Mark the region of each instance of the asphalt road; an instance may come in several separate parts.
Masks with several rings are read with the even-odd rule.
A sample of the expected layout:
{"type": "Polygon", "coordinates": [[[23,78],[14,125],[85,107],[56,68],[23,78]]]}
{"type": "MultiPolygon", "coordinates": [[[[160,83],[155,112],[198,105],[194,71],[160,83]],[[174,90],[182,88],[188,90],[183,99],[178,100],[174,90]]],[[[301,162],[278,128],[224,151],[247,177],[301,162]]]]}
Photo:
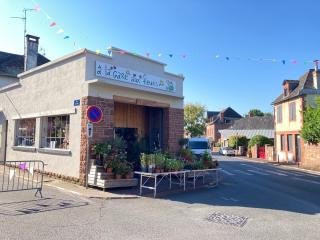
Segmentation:
{"type": "Polygon", "coordinates": [[[34,198],[32,192],[0,193],[0,239],[140,239],[250,239],[319,239],[320,233],[320,176],[304,172],[289,170],[276,166],[245,161],[232,158],[219,157],[221,169],[221,184],[216,188],[210,187],[191,192],[169,195],[160,199],[146,198],[123,200],[112,200],[90,199],[83,198],[46,187],[44,191],[44,199],[34,198]]]}

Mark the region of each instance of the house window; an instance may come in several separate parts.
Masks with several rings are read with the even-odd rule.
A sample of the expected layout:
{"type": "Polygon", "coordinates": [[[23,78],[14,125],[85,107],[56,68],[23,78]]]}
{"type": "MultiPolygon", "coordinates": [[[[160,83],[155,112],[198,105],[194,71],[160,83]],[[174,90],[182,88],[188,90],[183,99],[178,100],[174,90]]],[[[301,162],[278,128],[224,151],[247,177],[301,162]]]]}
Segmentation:
{"type": "Polygon", "coordinates": [[[47,117],[44,120],[43,124],[44,126],[43,130],[42,147],[56,149],[69,149],[69,133],[70,119],[69,115],[63,115],[59,116],[47,117]]]}
{"type": "Polygon", "coordinates": [[[284,151],[285,149],[285,136],[283,135],[281,135],[281,143],[280,141],[281,147],[281,151],[284,151]]]}
{"type": "Polygon", "coordinates": [[[16,121],[16,132],[15,145],[18,146],[34,146],[35,144],[35,136],[36,120],[35,118],[31,118],[29,119],[20,119],[16,121]]]}
{"type": "Polygon", "coordinates": [[[291,134],[287,136],[287,150],[290,152],[292,152],[293,148],[293,141],[292,143],[293,139],[291,134]]]}
{"type": "Polygon", "coordinates": [[[279,105],[277,108],[277,123],[282,123],[282,105],[279,105]]]}
{"type": "Polygon", "coordinates": [[[295,121],[296,119],[296,104],[295,102],[291,102],[290,104],[289,102],[289,120],[291,121],[295,121]]]}

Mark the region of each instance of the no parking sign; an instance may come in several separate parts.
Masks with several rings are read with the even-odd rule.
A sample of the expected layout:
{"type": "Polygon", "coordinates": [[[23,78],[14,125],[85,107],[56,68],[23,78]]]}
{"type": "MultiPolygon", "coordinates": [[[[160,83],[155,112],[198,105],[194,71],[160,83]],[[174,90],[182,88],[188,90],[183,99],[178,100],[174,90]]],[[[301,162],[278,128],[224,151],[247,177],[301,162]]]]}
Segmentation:
{"type": "Polygon", "coordinates": [[[103,116],[102,110],[99,107],[95,106],[90,106],[89,108],[88,106],[87,112],[87,116],[88,120],[92,123],[98,123],[102,120],[103,116]]]}

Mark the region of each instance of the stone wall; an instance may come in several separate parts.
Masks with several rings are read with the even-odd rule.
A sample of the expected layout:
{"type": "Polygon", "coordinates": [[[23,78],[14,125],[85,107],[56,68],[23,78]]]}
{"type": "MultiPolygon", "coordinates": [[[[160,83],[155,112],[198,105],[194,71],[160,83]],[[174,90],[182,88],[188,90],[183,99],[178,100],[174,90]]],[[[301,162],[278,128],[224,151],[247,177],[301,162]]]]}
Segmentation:
{"type": "Polygon", "coordinates": [[[320,144],[309,144],[305,143],[303,146],[302,156],[301,167],[303,168],[320,171],[320,144]]]}
{"type": "Polygon", "coordinates": [[[84,184],[85,178],[86,169],[87,149],[87,144],[86,125],[88,121],[86,113],[88,107],[93,105],[97,106],[101,108],[103,113],[103,117],[102,121],[93,125],[93,137],[91,140],[91,145],[95,144],[93,143],[103,142],[113,137],[114,115],[114,100],[88,96],[81,99],[81,142],[80,165],[80,182],[84,184]]]}

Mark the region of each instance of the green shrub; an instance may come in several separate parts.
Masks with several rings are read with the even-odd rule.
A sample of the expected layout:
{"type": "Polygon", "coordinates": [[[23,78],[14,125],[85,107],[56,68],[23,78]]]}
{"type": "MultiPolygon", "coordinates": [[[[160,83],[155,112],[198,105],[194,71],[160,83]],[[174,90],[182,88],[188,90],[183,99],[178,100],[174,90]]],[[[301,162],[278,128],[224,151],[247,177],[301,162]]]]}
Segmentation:
{"type": "Polygon", "coordinates": [[[248,145],[249,147],[250,148],[256,144],[261,147],[267,144],[273,145],[273,141],[270,139],[262,135],[257,135],[253,137],[250,140],[248,145]]]}
{"type": "Polygon", "coordinates": [[[246,147],[248,146],[248,142],[249,140],[245,137],[247,136],[241,136],[233,135],[235,136],[230,136],[228,143],[229,143],[229,147],[230,147],[234,149],[235,149],[240,146],[246,147]]]}
{"type": "Polygon", "coordinates": [[[304,122],[303,124],[302,133],[302,137],[305,141],[309,143],[314,144],[320,143],[320,98],[318,98],[316,107],[314,107],[308,106],[306,111],[304,112],[303,117],[304,122]]]}

